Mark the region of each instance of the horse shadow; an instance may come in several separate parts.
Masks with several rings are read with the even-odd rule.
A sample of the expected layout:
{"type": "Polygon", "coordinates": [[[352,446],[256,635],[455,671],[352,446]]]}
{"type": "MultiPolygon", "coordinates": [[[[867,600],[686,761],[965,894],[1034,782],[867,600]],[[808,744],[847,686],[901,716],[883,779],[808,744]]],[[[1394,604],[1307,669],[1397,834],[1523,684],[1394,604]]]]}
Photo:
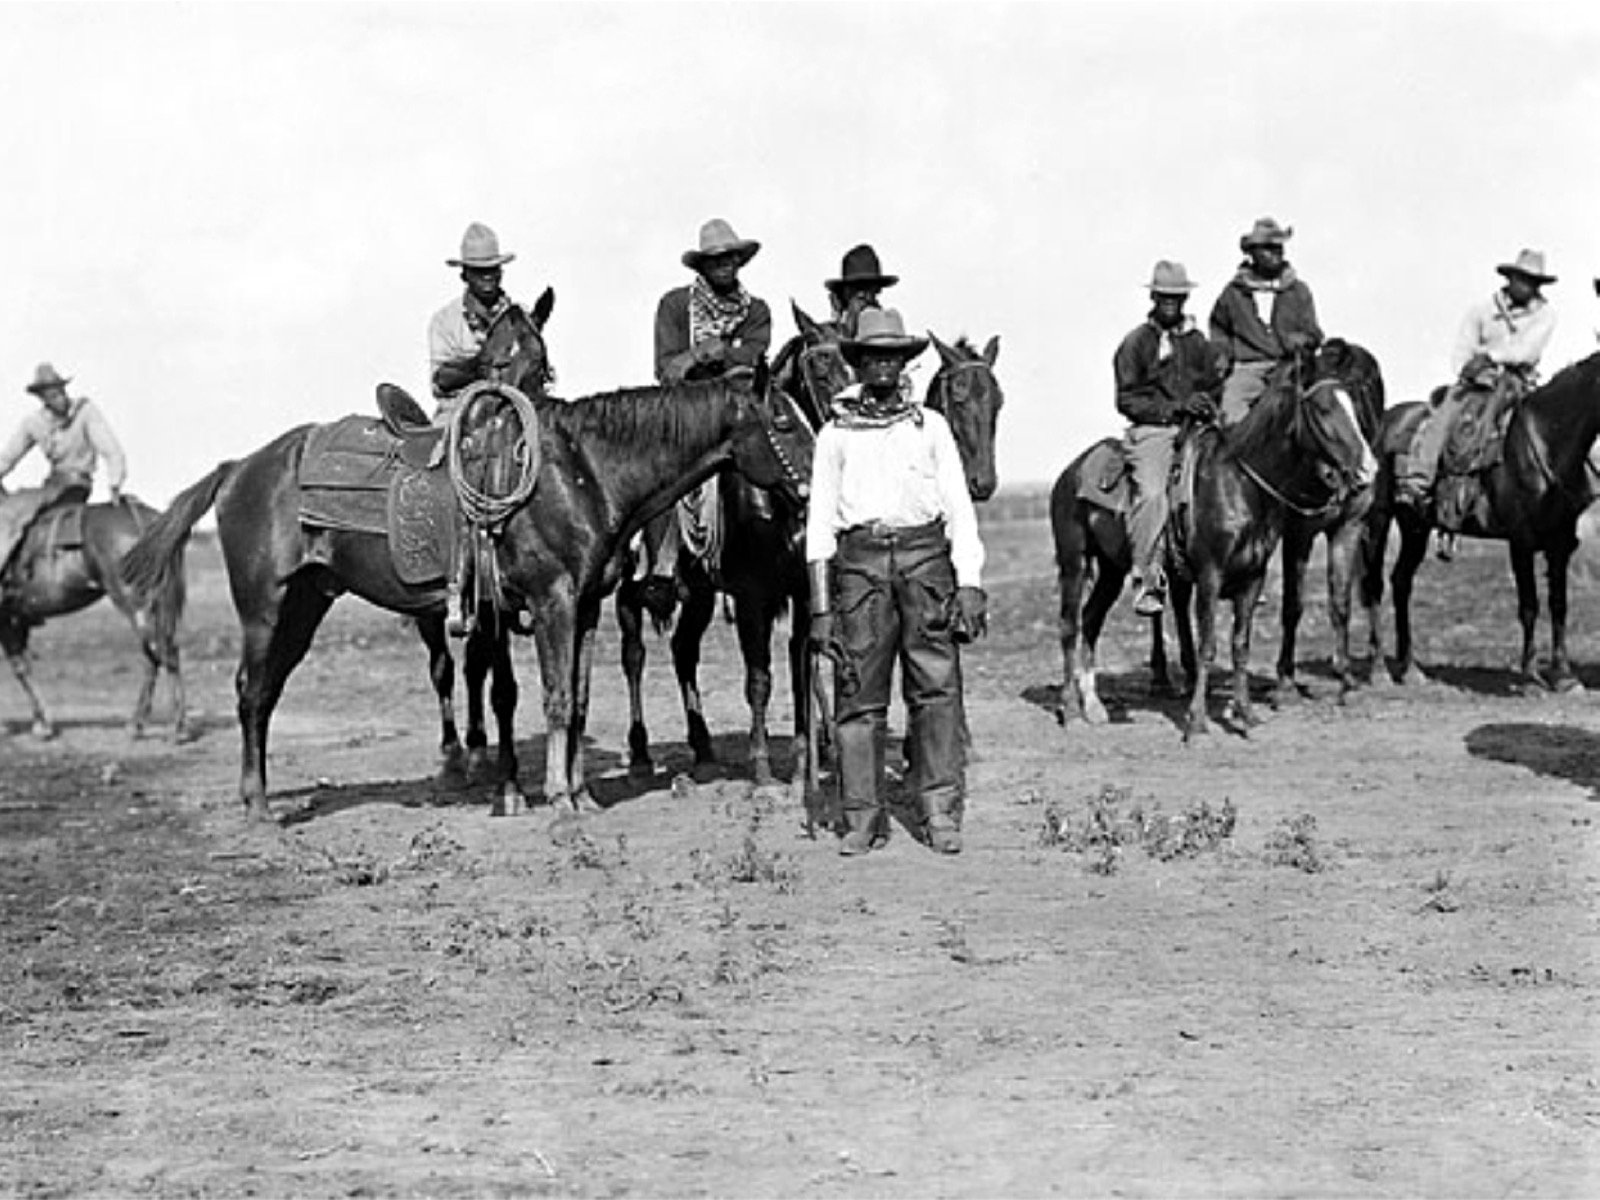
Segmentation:
{"type": "MultiPolygon", "coordinates": [[[[1425,666],[1424,671],[1430,682],[1474,695],[1497,698],[1536,697],[1549,694],[1540,684],[1532,682],[1518,670],[1512,668],[1460,665],[1425,666]]],[[[1573,670],[1580,684],[1588,691],[1600,687],[1600,666],[1584,667],[1574,665],[1573,670]]],[[[1392,668],[1391,679],[1399,666],[1398,660],[1386,660],[1386,669],[1392,668]]]]}
{"type": "MultiPolygon", "coordinates": [[[[1096,691],[1107,713],[1107,725],[1130,725],[1135,723],[1135,713],[1154,713],[1164,718],[1180,733],[1188,726],[1189,686],[1186,681],[1175,681],[1170,689],[1157,686],[1149,669],[1141,667],[1122,671],[1099,671],[1096,676],[1096,691]]],[[[1027,685],[1018,696],[1023,701],[1047,713],[1060,725],[1066,725],[1061,682],[1027,685]]],[[[1268,676],[1251,673],[1247,679],[1252,703],[1269,706],[1273,698],[1275,681],[1268,676]]],[[[1231,679],[1226,675],[1213,675],[1208,692],[1208,703],[1214,716],[1226,696],[1231,694],[1231,679]]]]}
{"type": "Polygon", "coordinates": [[[1479,726],[1468,733],[1464,740],[1467,751],[1475,757],[1521,766],[1538,774],[1563,779],[1589,790],[1589,801],[1600,801],[1600,733],[1574,726],[1527,723],[1498,723],[1479,726]]]}

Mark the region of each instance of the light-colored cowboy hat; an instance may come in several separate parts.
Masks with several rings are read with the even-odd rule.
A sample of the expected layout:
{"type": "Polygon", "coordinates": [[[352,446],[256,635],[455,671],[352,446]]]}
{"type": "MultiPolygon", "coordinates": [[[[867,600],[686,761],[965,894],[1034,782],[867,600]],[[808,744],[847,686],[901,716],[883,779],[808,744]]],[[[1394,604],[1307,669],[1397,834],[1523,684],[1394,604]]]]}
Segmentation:
{"type": "Polygon", "coordinates": [[[699,247],[683,252],[682,261],[686,267],[698,271],[702,262],[706,259],[728,254],[738,255],[740,267],[751,260],[761,247],[761,242],[739,238],[727,221],[716,217],[702,225],[699,234],[699,247]]]}
{"type": "Polygon", "coordinates": [[[825,287],[832,292],[849,286],[885,289],[900,281],[898,276],[883,273],[878,256],[874,248],[866,243],[851,248],[843,257],[839,278],[825,280],[825,287]]]}
{"type": "Polygon", "coordinates": [[[31,393],[42,396],[46,391],[55,388],[65,388],[70,381],[72,377],[61,377],[50,362],[38,364],[33,382],[27,385],[26,390],[31,393]]]}
{"type": "Polygon", "coordinates": [[[1189,279],[1184,263],[1167,260],[1159,260],[1154,266],[1151,280],[1147,286],[1149,291],[1156,294],[1177,294],[1186,295],[1197,288],[1197,284],[1189,279]]]}
{"type": "Polygon", "coordinates": [[[484,224],[473,222],[467,228],[462,239],[460,257],[446,260],[448,266],[459,268],[487,269],[501,266],[515,260],[515,254],[501,254],[497,233],[484,224]]]}
{"type": "Polygon", "coordinates": [[[1293,227],[1281,226],[1276,219],[1270,216],[1257,218],[1249,232],[1240,238],[1240,248],[1246,252],[1255,246],[1268,245],[1282,245],[1293,236],[1293,227]]]}
{"type": "Polygon", "coordinates": [[[1528,249],[1521,249],[1514,262],[1501,264],[1496,267],[1497,272],[1505,276],[1522,275],[1541,285],[1555,282],[1557,277],[1546,272],[1546,260],[1543,251],[1528,249]]]}
{"type": "Polygon", "coordinates": [[[854,365],[868,351],[895,353],[908,362],[925,351],[928,344],[927,337],[907,336],[901,315],[897,310],[868,308],[861,313],[855,337],[841,340],[840,351],[846,360],[854,365]]]}

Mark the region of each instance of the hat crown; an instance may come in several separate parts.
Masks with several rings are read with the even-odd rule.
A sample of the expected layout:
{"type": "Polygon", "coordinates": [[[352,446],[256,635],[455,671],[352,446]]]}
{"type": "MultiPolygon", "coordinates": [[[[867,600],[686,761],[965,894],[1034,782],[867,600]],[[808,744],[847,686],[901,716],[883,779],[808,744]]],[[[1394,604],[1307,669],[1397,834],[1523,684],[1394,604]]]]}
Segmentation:
{"type": "Polygon", "coordinates": [[[1283,226],[1272,216],[1264,216],[1257,219],[1248,233],[1241,238],[1240,247],[1247,250],[1253,246],[1270,245],[1282,245],[1293,236],[1293,227],[1283,226]]]}
{"type": "Polygon", "coordinates": [[[908,340],[901,314],[894,308],[883,309],[867,308],[860,314],[855,341],[863,345],[870,345],[874,343],[902,343],[908,340]]]}
{"type": "Polygon", "coordinates": [[[841,282],[848,282],[856,279],[881,277],[883,273],[878,255],[871,245],[863,244],[852,248],[843,257],[841,267],[841,282]]]}
{"type": "Polygon", "coordinates": [[[1499,269],[1502,274],[1518,273],[1543,282],[1553,282],[1556,277],[1549,274],[1546,268],[1546,257],[1543,251],[1525,248],[1520,250],[1513,262],[1502,265],[1499,269]]]}
{"type": "Polygon", "coordinates": [[[742,249],[746,244],[736,233],[726,219],[714,218],[704,223],[700,229],[698,250],[701,255],[715,255],[733,250],[742,249]]]}
{"type": "Polygon", "coordinates": [[[1151,280],[1148,286],[1151,292],[1185,294],[1195,289],[1197,285],[1189,279],[1185,265],[1181,262],[1169,260],[1160,260],[1154,265],[1151,280]]]}
{"type": "Polygon", "coordinates": [[[65,387],[70,379],[59,374],[50,362],[42,362],[36,369],[33,381],[28,385],[26,390],[37,394],[56,387],[65,387]]]}

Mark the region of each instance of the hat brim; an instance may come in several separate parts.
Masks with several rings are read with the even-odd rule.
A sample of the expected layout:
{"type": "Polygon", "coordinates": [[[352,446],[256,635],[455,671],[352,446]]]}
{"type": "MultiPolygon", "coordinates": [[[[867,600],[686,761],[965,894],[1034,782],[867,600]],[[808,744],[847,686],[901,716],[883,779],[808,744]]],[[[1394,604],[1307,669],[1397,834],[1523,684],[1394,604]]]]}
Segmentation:
{"type": "Polygon", "coordinates": [[[480,260],[446,259],[447,265],[453,268],[459,268],[488,269],[502,266],[514,261],[516,255],[513,253],[494,256],[488,259],[480,260]]]}
{"type": "Polygon", "coordinates": [[[72,376],[53,380],[39,381],[27,385],[26,391],[37,396],[41,396],[47,391],[55,389],[63,389],[71,382],[72,376]]]}
{"type": "Polygon", "coordinates": [[[879,274],[881,275],[864,275],[826,280],[824,286],[830,291],[837,291],[847,287],[867,287],[881,290],[892,286],[899,282],[899,276],[879,274]]]}
{"type": "Polygon", "coordinates": [[[1496,267],[1498,273],[1507,278],[1518,276],[1531,280],[1541,285],[1556,282],[1558,277],[1530,271],[1515,264],[1502,264],[1496,267]]]}
{"type": "Polygon", "coordinates": [[[740,267],[747,263],[759,252],[761,245],[760,241],[742,240],[719,248],[710,250],[691,249],[683,253],[681,260],[686,267],[698,271],[701,263],[708,259],[730,254],[737,255],[740,267]]]}
{"type": "Polygon", "coordinates": [[[1178,285],[1156,285],[1151,283],[1143,285],[1152,295],[1173,295],[1186,296],[1198,289],[1198,285],[1193,283],[1178,285]]]}
{"type": "Polygon", "coordinates": [[[1242,236],[1240,240],[1241,249],[1247,251],[1258,246],[1283,246],[1293,237],[1293,227],[1287,227],[1275,234],[1257,234],[1253,231],[1242,236]]]}
{"type": "Polygon", "coordinates": [[[915,358],[925,351],[929,344],[928,338],[908,337],[902,338],[885,338],[862,341],[845,340],[839,344],[840,352],[847,362],[854,364],[862,357],[869,353],[891,353],[906,361],[915,358]]]}

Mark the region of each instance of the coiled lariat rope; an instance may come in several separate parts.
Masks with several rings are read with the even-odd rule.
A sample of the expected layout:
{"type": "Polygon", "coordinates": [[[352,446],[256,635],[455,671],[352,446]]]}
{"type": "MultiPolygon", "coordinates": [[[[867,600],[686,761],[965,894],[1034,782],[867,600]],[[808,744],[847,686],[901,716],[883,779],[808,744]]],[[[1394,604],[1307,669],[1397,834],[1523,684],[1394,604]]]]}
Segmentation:
{"type": "Polygon", "coordinates": [[[446,467],[461,513],[467,524],[467,540],[478,569],[472,571],[473,597],[472,614],[479,612],[487,593],[497,614],[505,605],[498,558],[489,548],[489,542],[500,533],[505,523],[533,494],[541,461],[537,414],[532,402],[523,392],[509,384],[481,379],[465,390],[450,415],[446,433],[446,467]],[[464,416],[476,400],[488,392],[512,404],[521,428],[513,454],[520,470],[514,486],[503,495],[493,494],[476,486],[466,477],[462,456],[464,416]]]}

